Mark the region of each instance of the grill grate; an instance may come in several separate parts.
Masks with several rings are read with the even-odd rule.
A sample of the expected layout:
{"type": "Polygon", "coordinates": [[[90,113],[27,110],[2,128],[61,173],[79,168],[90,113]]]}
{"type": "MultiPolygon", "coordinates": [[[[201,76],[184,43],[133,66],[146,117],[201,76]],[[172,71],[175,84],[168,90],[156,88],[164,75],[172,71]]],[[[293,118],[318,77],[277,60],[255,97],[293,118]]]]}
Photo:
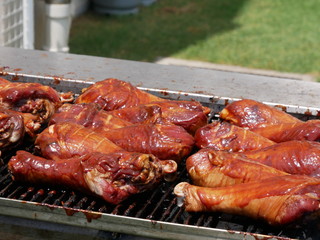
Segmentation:
{"type": "MultiPolygon", "coordinates": [[[[7,155],[2,159],[3,163],[0,167],[0,197],[17,200],[34,202],[52,207],[62,207],[66,208],[66,214],[72,214],[73,210],[85,210],[103,213],[144,219],[148,219],[152,221],[161,221],[180,224],[206,227],[227,230],[231,233],[234,231],[239,231],[287,238],[310,239],[317,239],[317,236],[319,227],[317,222],[292,226],[280,227],[273,227],[259,221],[250,219],[245,217],[222,213],[186,213],[183,208],[177,206],[177,200],[173,194],[173,190],[176,184],[182,181],[189,181],[187,173],[183,164],[180,166],[175,180],[170,182],[163,182],[155,189],[134,196],[115,206],[107,203],[100,199],[64,188],[56,187],[33,186],[26,183],[13,182],[7,167],[7,163],[11,156],[7,155]]],[[[29,145],[21,148],[32,152],[33,146],[29,145]]],[[[11,151],[12,155],[16,151],[11,151]]]]}

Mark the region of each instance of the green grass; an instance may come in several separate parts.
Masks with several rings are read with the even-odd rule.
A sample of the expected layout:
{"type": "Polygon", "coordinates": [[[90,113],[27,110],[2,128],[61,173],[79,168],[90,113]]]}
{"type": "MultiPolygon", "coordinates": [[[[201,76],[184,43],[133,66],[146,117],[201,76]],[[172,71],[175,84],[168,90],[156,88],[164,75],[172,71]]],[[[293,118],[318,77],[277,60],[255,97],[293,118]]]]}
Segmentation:
{"type": "Polygon", "coordinates": [[[214,0],[159,0],[156,4],[141,9],[139,14],[119,17],[100,15],[90,12],[73,20],[70,38],[70,51],[74,53],[140,61],[154,61],[159,57],[173,57],[254,68],[275,70],[279,71],[311,74],[320,78],[320,0],[314,0],[214,0]]]}

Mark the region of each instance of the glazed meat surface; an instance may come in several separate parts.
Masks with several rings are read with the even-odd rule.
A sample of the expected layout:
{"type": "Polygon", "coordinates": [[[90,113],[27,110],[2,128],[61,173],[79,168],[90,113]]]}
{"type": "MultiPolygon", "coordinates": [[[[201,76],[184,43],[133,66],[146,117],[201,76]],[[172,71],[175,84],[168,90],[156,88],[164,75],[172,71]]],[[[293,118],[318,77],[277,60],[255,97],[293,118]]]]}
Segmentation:
{"type": "Polygon", "coordinates": [[[0,151],[6,150],[11,148],[15,146],[21,142],[24,136],[25,132],[25,128],[23,118],[22,116],[14,111],[13,111],[6,109],[0,107],[0,151]]]}
{"type": "Polygon", "coordinates": [[[169,161],[160,161],[151,155],[146,154],[123,152],[119,152],[107,154],[97,153],[97,152],[69,159],[59,159],[55,161],[45,159],[31,154],[25,151],[18,151],[16,155],[11,158],[8,164],[9,169],[13,176],[14,180],[38,184],[61,185],[69,188],[101,197],[106,201],[113,204],[117,204],[134,194],[153,188],[165,175],[175,170],[169,161]]]}
{"type": "MultiPolygon", "coordinates": [[[[209,108],[202,106],[199,102],[193,101],[178,101],[162,99],[146,92],[140,90],[129,83],[115,79],[108,79],[96,83],[88,88],[76,99],[76,103],[96,103],[103,109],[107,111],[118,110],[123,109],[124,112],[126,108],[136,107],[133,113],[129,113],[132,109],[126,113],[122,112],[114,113],[119,117],[123,116],[125,120],[128,120],[128,115],[135,115],[134,119],[144,119],[146,112],[150,115],[155,117],[151,119],[157,119],[158,114],[155,108],[159,107],[161,111],[161,118],[163,121],[172,123],[183,127],[192,134],[200,127],[205,125],[207,122],[207,116],[210,112],[209,108]],[[150,105],[151,104],[155,109],[150,110],[150,105]],[[139,114],[143,114],[143,116],[138,117],[139,114]],[[139,106],[141,105],[149,105],[149,106],[139,106]]],[[[139,120],[134,120],[135,123],[142,122],[139,120]]]]}
{"type": "Polygon", "coordinates": [[[187,158],[186,163],[186,168],[192,181],[196,185],[206,187],[221,187],[233,185],[247,182],[256,181],[276,176],[289,175],[287,173],[257,162],[251,160],[247,158],[224,151],[219,151],[208,148],[206,149],[202,149],[196,153],[187,158]]]}
{"type": "Polygon", "coordinates": [[[116,145],[102,135],[97,133],[90,129],[84,127],[78,124],[70,123],[61,123],[55,124],[50,126],[40,133],[36,139],[35,144],[36,148],[40,151],[42,156],[48,159],[53,159],[53,160],[70,158],[84,155],[90,152],[113,153],[113,152],[124,151],[122,148],[116,145]]]}
{"type": "Polygon", "coordinates": [[[41,128],[42,124],[47,123],[49,119],[61,103],[59,95],[53,88],[37,83],[25,83],[11,82],[4,79],[0,78],[0,105],[4,108],[13,110],[20,113],[24,118],[25,125],[26,131],[29,135],[33,137],[38,130],[41,128]]]}
{"type": "Polygon", "coordinates": [[[194,186],[184,182],[180,183],[175,187],[174,192],[177,196],[184,199],[184,204],[186,211],[193,212],[216,211],[224,212],[234,214],[243,215],[257,219],[262,219],[272,225],[286,224],[294,221],[300,218],[303,214],[313,212],[319,211],[319,206],[320,180],[316,178],[312,178],[300,175],[288,175],[269,178],[259,181],[245,183],[224,187],[213,188],[194,186]]]}
{"type": "Polygon", "coordinates": [[[161,123],[166,121],[162,118],[162,113],[161,108],[159,105],[155,104],[140,104],[140,105],[132,107],[124,108],[116,110],[110,111],[108,111],[108,113],[114,116],[134,124],[143,123],[161,123]]]}
{"type": "Polygon", "coordinates": [[[284,112],[273,107],[267,105],[260,102],[249,99],[242,100],[233,102],[225,107],[220,113],[220,118],[240,127],[245,127],[252,130],[253,129],[266,127],[271,125],[275,125],[285,123],[295,123],[300,122],[300,120],[284,112]]]}
{"type": "Polygon", "coordinates": [[[290,123],[286,123],[268,126],[263,128],[254,129],[253,131],[258,134],[267,138],[275,142],[282,142],[294,140],[298,140],[319,141],[320,139],[320,120],[311,120],[304,122],[290,123]]]}
{"type": "Polygon", "coordinates": [[[114,116],[103,110],[99,108],[99,106],[93,103],[87,104],[65,104],[60,107],[52,117],[50,120],[49,125],[66,122],[75,123],[94,130],[98,132],[104,132],[113,129],[120,128],[132,125],[132,123],[114,116]]]}
{"type": "Polygon", "coordinates": [[[77,98],[75,103],[96,103],[100,106],[105,110],[109,111],[118,109],[123,108],[132,107],[136,106],[140,104],[146,104],[155,101],[165,101],[160,98],[148,93],[138,89],[131,84],[114,78],[110,78],[96,83],[85,89],[83,93],[77,98]]]}
{"type": "Polygon", "coordinates": [[[111,130],[103,132],[102,134],[111,141],[122,148],[128,151],[132,151],[152,154],[161,159],[172,159],[179,163],[183,159],[189,155],[194,145],[194,139],[184,128],[171,124],[137,124],[130,126],[111,130]]]}
{"type": "Polygon", "coordinates": [[[308,175],[314,177],[320,177],[320,143],[316,142],[306,141],[289,141],[276,144],[259,150],[249,151],[242,153],[233,153],[236,154],[240,154],[248,158],[266,165],[271,166],[285,172],[292,174],[301,174],[308,175]]]}
{"type": "Polygon", "coordinates": [[[259,149],[273,145],[276,143],[262,136],[244,128],[233,125],[227,122],[215,121],[205,126],[200,128],[196,131],[195,138],[196,146],[200,148],[211,148],[217,150],[225,150],[229,151],[240,152],[254,150],[259,149]]]}

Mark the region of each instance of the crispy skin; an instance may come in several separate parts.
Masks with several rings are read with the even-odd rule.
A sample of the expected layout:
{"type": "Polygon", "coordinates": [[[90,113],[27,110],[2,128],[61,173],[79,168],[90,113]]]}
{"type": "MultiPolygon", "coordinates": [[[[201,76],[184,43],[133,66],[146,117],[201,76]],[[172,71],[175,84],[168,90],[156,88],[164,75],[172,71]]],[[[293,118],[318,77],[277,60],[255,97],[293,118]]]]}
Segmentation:
{"type": "Polygon", "coordinates": [[[187,158],[186,163],[186,168],[192,181],[196,185],[206,187],[220,187],[255,181],[259,181],[270,177],[288,175],[287,173],[257,162],[251,160],[247,158],[223,151],[219,151],[207,148],[208,149],[202,149],[196,153],[187,158]]]}
{"type": "Polygon", "coordinates": [[[149,103],[153,101],[163,101],[165,100],[138,89],[131,84],[114,78],[110,78],[96,83],[85,89],[83,93],[76,99],[75,103],[96,103],[100,106],[105,110],[109,111],[118,109],[123,108],[136,106],[140,104],[145,104],[149,103]]]}
{"type": "Polygon", "coordinates": [[[146,154],[123,152],[104,154],[96,152],[69,159],[59,159],[55,161],[45,159],[31,154],[25,151],[18,151],[16,155],[11,158],[8,164],[9,169],[13,176],[14,180],[39,184],[60,185],[84,192],[96,195],[113,204],[117,204],[132,195],[155,187],[167,172],[167,161],[159,161],[151,155],[146,154]]]}
{"type": "Polygon", "coordinates": [[[94,152],[111,153],[120,151],[124,151],[122,148],[116,145],[112,142],[106,138],[90,129],[84,127],[78,124],[71,123],[65,122],[67,123],[60,123],[50,126],[40,133],[36,139],[35,145],[40,151],[43,156],[48,159],[54,159],[52,160],[70,158],[74,157],[81,156],[90,152],[94,152]]]}
{"type": "Polygon", "coordinates": [[[182,127],[171,124],[135,124],[135,125],[107,131],[101,134],[125,150],[152,154],[161,159],[172,159],[179,163],[183,159],[189,155],[194,145],[194,138],[184,129],[182,127]]]}
{"type": "Polygon", "coordinates": [[[61,103],[59,95],[53,88],[37,83],[25,83],[11,82],[4,79],[0,77],[0,105],[4,108],[13,110],[20,113],[25,119],[26,132],[32,137],[40,130],[41,126],[49,121],[49,119],[61,103]]]}
{"type": "MultiPolygon", "coordinates": [[[[75,103],[95,103],[105,110],[109,111],[134,107],[144,104],[150,104],[159,106],[161,110],[161,117],[165,122],[169,122],[184,127],[189,132],[193,134],[199,127],[204,126],[207,122],[207,116],[210,112],[209,108],[202,106],[199,102],[193,101],[178,101],[162,99],[146,92],[140,90],[129,83],[115,79],[107,79],[96,83],[88,88],[76,99],[75,103]]],[[[138,108],[134,109],[143,114],[147,113],[138,108]]],[[[134,113],[135,117],[133,118],[137,119],[137,113],[134,113]]],[[[118,117],[125,114],[118,113],[118,117]]],[[[126,117],[125,120],[129,118],[126,117]]]]}
{"type": "Polygon", "coordinates": [[[161,123],[166,121],[162,118],[162,115],[161,108],[159,105],[155,104],[140,104],[140,105],[132,107],[125,108],[111,111],[108,111],[108,113],[114,116],[134,124],[141,123],[161,123]]]}
{"type": "Polygon", "coordinates": [[[215,121],[205,126],[200,128],[196,131],[195,138],[196,146],[200,148],[211,148],[217,150],[226,150],[230,151],[239,152],[254,150],[263,148],[274,144],[276,143],[262,136],[244,128],[239,127],[226,122],[215,121]]]}
{"type": "Polygon", "coordinates": [[[295,123],[300,122],[300,120],[284,112],[273,107],[267,105],[260,102],[248,99],[233,102],[225,107],[220,113],[220,118],[224,120],[228,121],[235,125],[242,127],[245,127],[252,130],[253,129],[260,128],[272,125],[280,124],[285,123],[295,123]]]}
{"type": "Polygon", "coordinates": [[[258,134],[267,138],[275,142],[283,142],[293,140],[297,140],[320,141],[320,120],[310,120],[305,122],[289,123],[278,124],[276,125],[267,126],[263,128],[254,129],[253,131],[258,134]]]}
{"type": "Polygon", "coordinates": [[[266,165],[271,166],[285,172],[292,174],[302,174],[311,176],[316,177],[320,177],[320,143],[316,142],[306,141],[297,141],[295,140],[276,144],[262,149],[253,151],[249,151],[242,153],[233,153],[236,154],[240,154],[248,158],[266,165]]]}
{"type": "Polygon", "coordinates": [[[0,107],[0,149],[1,151],[10,149],[10,148],[14,147],[19,144],[22,140],[24,136],[25,132],[25,128],[24,124],[23,117],[19,114],[17,112],[6,109],[0,107]]]}
{"type": "Polygon", "coordinates": [[[95,132],[100,135],[107,138],[114,143],[125,150],[152,154],[161,159],[171,159],[180,162],[185,157],[190,154],[194,144],[194,140],[192,136],[181,127],[171,124],[132,124],[107,113],[109,112],[96,108],[94,104],[75,104],[75,105],[65,103],[51,119],[50,123],[61,123],[65,122],[76,123],[94,131],[95,132]]]}
{"type": "Polygon", "coordinates": [[[76,123],[88,128],[92,129],[98,132],[104,132],[113,129],[120,128],[132,125],[133,124],[129,122],[114,116],[105,111],[101,109],[97,105],[93,103],[87,104],[65,104],[60,107],[52,117],[48,125],[59,123],[66,122],[76,123]]]}
{"type": "Polygon", "coordinates": [[[196,101],[183,101],[169,100],[171,101],[156,102],[152,102],[152,104],[157,104],[161,109],[162,114],[162,118],[165,122],[169,122],[182,127],[187,130],[190,134],[194,135],[197,129],[207,124],[208,120],[207,116],[210,112],[210,110],[202,105],[196,101]]]}
{"type": "Polygon", "coordinates": [[[319,211],[319,206],[320,180],[316,178],[310,178],[306,176],[298,175],[288,175],[269,178],[263,180],[239,184],[225,187],[213,188],[194,186],[184,182],[180,183],[175,187],[174,192],[178,197],[184,198],[184,203],[186,211],[192,212],[213,211],[219,211],[228,213],[248,216],[257,219],[262,219],[272,225],[278,225],[290,223],[300,218],[303,214],[312,212],[319,211]]]}

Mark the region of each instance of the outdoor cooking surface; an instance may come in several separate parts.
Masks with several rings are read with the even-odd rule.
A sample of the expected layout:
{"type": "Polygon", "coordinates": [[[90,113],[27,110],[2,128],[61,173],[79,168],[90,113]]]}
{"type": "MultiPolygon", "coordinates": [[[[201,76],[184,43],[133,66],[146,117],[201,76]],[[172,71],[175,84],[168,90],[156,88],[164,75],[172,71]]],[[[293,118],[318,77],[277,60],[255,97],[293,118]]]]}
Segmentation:
{"type": "MultiPolygon", "coordinates": [[[[36,186],[12,181],[11,176],[7,168],[7,163],[11,156],[8,155],[3,158],[3,163],[0,169],[0,197],[10,199],[20,200],[22,203],[29,202],[34,202],[40,205],[49,207],[53,209],[57,207],[64,208],[67,215],[72,216],[77,210],[91,211],[108,214],[131,217],[150,220],[155,224],[159,221],[187,225],[197,226],[227,230],[231,234],[235,231],[258,234],[273,236],[280,238],[317,239],[319,223],[315,221],[293,224],[289,226],[281,227],[273,227],[259,221],[244,217],[221,213],[187,213],[183,208],[178,206],[176,198],[173,193],[173,189],[179,182],[186,181],[190,181],[187,175],[184,164],[181,164],[177,175],[173,181],[169,182],[164,182],[157,188],[131,197],[127,200],[117,205],[109,204],[100,199],[67,189],[54,186],[50,187],[46,186],[36,186]]],[[[95,215],[89,213],[84,215],[88,222],[95,221],[95,215]]],[[[33,146],[29,144],[20,148],[33,152],[33,146]]],[[[303,117],[305,121],[306,116],[303,117]]]]}

